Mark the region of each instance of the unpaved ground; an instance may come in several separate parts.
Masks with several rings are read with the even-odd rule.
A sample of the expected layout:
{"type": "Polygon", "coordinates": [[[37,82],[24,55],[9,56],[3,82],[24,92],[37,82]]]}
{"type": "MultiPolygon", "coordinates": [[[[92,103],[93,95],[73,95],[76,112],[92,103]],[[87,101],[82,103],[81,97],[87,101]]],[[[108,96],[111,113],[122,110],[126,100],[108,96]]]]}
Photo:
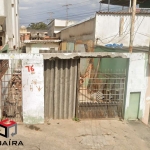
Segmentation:
{"type": "MultiPolygon", "coordinates": [[[[124,122],[116,120],[86,120],[77,122],[70,120],[52,120],[48,126],[48,124],[42,125],[36,125],[40,128],[35,128],[31,126],[30,128],[23,125],[18,125],[18,133],[15,137],[11,137],[11,140],[15,140],[22,141],[25,147],[7,146],[0,146],[0,150],[19,150],[17,149],[26,150],[86,150],[90,149],[97,150],[150,150],[150,128],[138,121],[124,122]]],[[[8,141],[10,140],[0,137],[0,141],[8,141]]]]}

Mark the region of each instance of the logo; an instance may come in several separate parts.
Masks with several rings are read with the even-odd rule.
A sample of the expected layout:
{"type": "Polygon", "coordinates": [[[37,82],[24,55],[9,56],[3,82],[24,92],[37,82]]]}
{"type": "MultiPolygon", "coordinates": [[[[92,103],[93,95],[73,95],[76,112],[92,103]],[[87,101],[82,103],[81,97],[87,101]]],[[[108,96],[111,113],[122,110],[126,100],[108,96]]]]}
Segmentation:
{"type": "Polygon", "coordinates": [[[0,122],[0,127],[4,128],[5,130],[5,134],[0,133],[0,135],[6,138],[9,138],[9,136],[10,132],[9,134],[10,128],[15,127],[15,131],[12,133],[11,134],[12,137],[17,134],[17,123],[14,121],[8,120],[10,119],[6,119],[0,122]]]}
{"type": "MultiPolygon", "coordinates": [[[[17,123],[14,121],[7,119],[4,120],[0,122],[0,127],[4,128],[5,130],[5,134],[0,133],[0,136],[2,136],[6,138],[9,138],[9,134],[11,134],[12,137],[17,134],[17,123]],[[15,131],[11,133],[10,132],[10,128],[11,128],[14,127],[15,129],[15,131]]],[[[8,142],[6,141],[0,141],[0,146],[15,146],[13,145],[17,146],[21,146],[19,145],[23,146],[23,142],[21,141],[11,141],[11,140],[10,138],[8,142]]]]}

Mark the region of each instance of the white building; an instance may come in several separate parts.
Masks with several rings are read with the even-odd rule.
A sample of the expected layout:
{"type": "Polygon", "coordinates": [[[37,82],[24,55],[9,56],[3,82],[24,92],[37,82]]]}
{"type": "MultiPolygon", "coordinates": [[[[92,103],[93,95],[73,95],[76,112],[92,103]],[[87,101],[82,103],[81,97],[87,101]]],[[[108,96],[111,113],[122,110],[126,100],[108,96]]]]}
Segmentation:
{"type": "MultiPolygon", "coordinates": [[[[123,44],[123,47],[127,47],[129,46],[130,38],[131,13],[125,12],[97,12],[94,17],[93,17],[82,22],[78,23],[66,28],[61,30],[56,36],[62,40],[64,42],[72,42],[76,44],[77,43],[82,43],[87,44],[90,40],[93,44],[91,45],[110,46],[114,44],[123,44]]],[[[142,12],[136,14],[135,25],[135,34],[133,46],[138,48],[140,47],[149,49],[150,37],[150,13],[142,12]]]]}
{"type": "Polygon", "coordinates": [[[0,0],[0,31],[0,38],[2,42],[0,43],[1,49],[6,43],[9,44],[10,49],[19,47],[20,46],[19,29],[19,10],[18,12],[19,4],[19,0],[0,0]]]}
{"type": "Polygon", "coordinates": [[[52,39],[50,40],[25,40],[24,43],[26,46],[26,53],[36,53],[34,54],[39,53],[49,53],[51,51],[58,51],[60,48],[59,47],[61,40],[56,39],[52,39]]]}
{"type": "MultiPolygon", "coordinates": [[[[62,30],[56,36],[62,40],[62,51],[64,46],[67,50],[78,51],[83,51],[80,45],[84,45],[86,52],[102,52],[102,55],[108,54],[113,56],[115,51],[119,54],[126,54],[130,56],[125,60],[122,58],[114,63],[116,58],[112,58],[106,59],[104,57],[101,63],[100,61],[101,66],[107,70],[110,69],[115,70],[114,68],[118,69],[123,61],[126,61],[124,69],[126,73],[126,90],[124,94],[125,95],[123,107],[123,118],[128,119],[139,119],[146,123],[150,122],[150,90],[150,65],[149,56],[150,34],[150,12],[140,12],[136,14],[135,25],[134,37],[133,48],[133,52],[131,55],[129,52],[130,35],[131,21],[131,13],[127,12],[96,12],[95,16],[82,22],[75,24],[62,30]],[[105,59],[105,63],[103,65],[104,58],[105,59]]],[[[85,65],[88,61],[81,60],[81,66],[85,65]]],[[[123,69],[123,64],[122,66],[120,69],[123,69]]]]}
{"type": "Polygon", "coordinates": [[[48,35],[52,37],[54,37],[56,33],[60,32],[60,31],[68,26],[69,26],[76,23],[77,22],[73,21],[62,20],[55,19],[53,20],[49,23],[48,27],[49,31],[48,29],[48,35]]]}

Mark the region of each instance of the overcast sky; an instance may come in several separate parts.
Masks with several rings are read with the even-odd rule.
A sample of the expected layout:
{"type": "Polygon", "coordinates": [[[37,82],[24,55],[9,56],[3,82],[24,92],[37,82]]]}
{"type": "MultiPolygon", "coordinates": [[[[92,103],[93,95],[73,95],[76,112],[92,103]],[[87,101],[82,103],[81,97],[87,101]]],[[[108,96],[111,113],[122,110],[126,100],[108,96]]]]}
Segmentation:
{"type": "MultiPolygon", "coordinates": [[[[19,0],[20,2],[19,10],[20,12],[20,25],[23,25],[27,26],[31,23],[42,22],[48,23],[52,18],[61,19],[66,19],[66,7],[62,5],[70,4],[69,6],[68,13],[69,14],[68,17],[69,20],[74,20],[79,21],[94,15],[95,12],[99,10],[99,2],[100,0],[58,0],[19,0]],[[53,12],[53,14],[51,15],[50,16],[50,12],[53,12]]],[[[102,4],[102,10],[107,10],[107,5],[102,4]]],[[[111,10],[115,10],[116,6],[112,6],[111,9],[111,10]]]]}

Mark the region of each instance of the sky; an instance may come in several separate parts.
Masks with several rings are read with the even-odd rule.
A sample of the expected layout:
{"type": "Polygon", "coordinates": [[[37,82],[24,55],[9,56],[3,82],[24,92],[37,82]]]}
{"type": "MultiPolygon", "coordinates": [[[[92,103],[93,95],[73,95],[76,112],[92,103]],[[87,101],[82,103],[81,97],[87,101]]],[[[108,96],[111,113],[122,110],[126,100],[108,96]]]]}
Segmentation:
{"type": "MultiPolygon", "coordinates": [[[[49,23],[51,19],[67,19],[66,5],[65,7],[64,5],[68,4],[68,20],[71,20],[80,21],[84,19],[89,18],[91,15],[92,17],[97,10],[98,12],[100,7],[99,0],[58,0],[19,0],[19,4],[20,20],[20,25],[23,25],[27,26],[31,23],[44,22],[47,24],[49,23]]],[[[106,11],[108,6],[103,4],[101,8],[101,10],[106,11]]],[[[111,6],[110,9],[113,10],[111,11],[118,10],[118,7],[116,6],[111,6]]]]}

